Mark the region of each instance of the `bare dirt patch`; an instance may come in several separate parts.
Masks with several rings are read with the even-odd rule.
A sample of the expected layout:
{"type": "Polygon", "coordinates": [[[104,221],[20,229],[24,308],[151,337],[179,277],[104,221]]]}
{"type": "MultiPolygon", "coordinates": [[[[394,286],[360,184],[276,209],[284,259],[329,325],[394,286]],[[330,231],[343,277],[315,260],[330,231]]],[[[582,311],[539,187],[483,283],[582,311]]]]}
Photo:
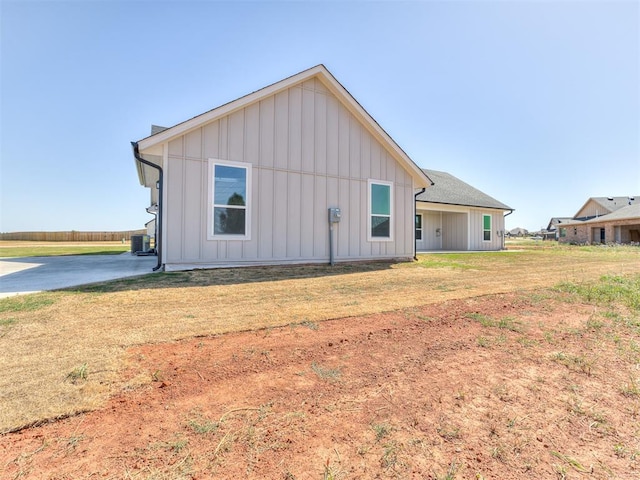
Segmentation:
{"type": "Polygon", "coordinates": [[[496,295],[416,307],[394,312],[200,338],[131,348],[127,353],[127,369],[120,374],[125,387],[101,409],[0,437],[0,477],[5,478],[170,478],[332,479],[344,478],[475,479],[640,478],[640,331],[623,327],[630,317],[591,305],[563,301],[558,293],[542,292],[496,295]]]}

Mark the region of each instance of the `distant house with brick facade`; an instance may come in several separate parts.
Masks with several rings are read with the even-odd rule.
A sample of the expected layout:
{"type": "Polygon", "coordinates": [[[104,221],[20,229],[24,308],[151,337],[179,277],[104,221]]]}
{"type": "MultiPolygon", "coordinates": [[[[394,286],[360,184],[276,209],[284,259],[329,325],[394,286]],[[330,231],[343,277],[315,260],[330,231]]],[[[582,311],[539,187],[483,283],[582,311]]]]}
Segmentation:
{"type": "Polygon", "coordinates": [[[564,221],[556,226],[558,232],[557,237],[560,243],[587,244],[610,243],[628,244],[633,243],[640,243],[640,195],[624,197],[591,197],[575,215],[572,219],[563,219],[564,221]]]}

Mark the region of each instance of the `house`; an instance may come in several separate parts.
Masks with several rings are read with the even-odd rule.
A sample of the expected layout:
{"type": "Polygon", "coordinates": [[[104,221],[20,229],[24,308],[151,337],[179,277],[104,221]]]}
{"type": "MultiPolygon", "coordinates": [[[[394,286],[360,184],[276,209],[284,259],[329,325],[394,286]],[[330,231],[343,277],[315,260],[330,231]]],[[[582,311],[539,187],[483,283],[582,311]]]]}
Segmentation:
{"type": "Polygon", "coordinates": [[[552,217],[550,220],[546,230],[542,232],[545,240],[559,240],[560,230],[566,223],[573,221],[571,217],[552,217]]]}
{"type": "Polygon", "coordinates": [[[573,218],[563,223],[558,229],[558,239],[561,243],[584,244],[611,243],[640,243],[640,196],[607,197],[590,197],[573,218]]]}
{"type": "Polygon", "coordinates": [[[416,245],[418,251],[449,250],[460,251],[471,250],[476,251],[504,249],[505,224],[504,217],[511,213],[513,209],[448,173],[432,170],[424,170],[425,173],[435,184],[416,196],[416,245]]]}
{"type": "Polygon", "coordinates": [[[150,136],[132,144],[140,183],[150,189],[151,204],[156,212],[156,248],[158,259],[157,269],[176,270],[213,267],[389,259],[411,259],[414,255],[414,193],[431,185],[431,180],[408,156],[322,64],[168,128],[154,127],[150,136]]]}
{"type": "Polygon", "coordinates": [[[526,229],[521,227],[517,227],[513,229],[512,229],[507,232],[506,231],[506,236],[511,237],[524,237],[529,235],[529,231],[526,229]]]}

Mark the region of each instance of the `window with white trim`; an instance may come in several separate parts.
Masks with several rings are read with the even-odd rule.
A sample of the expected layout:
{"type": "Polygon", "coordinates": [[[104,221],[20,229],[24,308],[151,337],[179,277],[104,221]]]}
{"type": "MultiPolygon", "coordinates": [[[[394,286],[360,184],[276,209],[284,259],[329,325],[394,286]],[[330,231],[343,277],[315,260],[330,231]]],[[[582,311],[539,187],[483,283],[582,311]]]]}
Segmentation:
{"type": "Polygon", "coordinates": [[[418,240],[422,240],[422,229],[423,231],[422,222],[422,214],[416,214],[415,217],[415,239],[418,240]]]}
{"type": "Polygon", "coordinates": [[[486,241],[491,241],[491,234],[492,228],[491,223],[492,225],[492,219],[491,215],[483,215],[483,240],[486,241]]]}
{"type": "Polygon", "coordinates": [[[393,184],[389,182],[369,180],[368,185],[369,194],[368,237],[368,241],[388,241],[392,240],[393,224],[393,184]]]}
{"type": "Polygon", "coordinates": [[[249,196],[251,189],[251,164],[211,160],[210,165],[211,188],[210,195],[210,212],[209,239],[241,239],[245,240],[250,238],[250,202],[249,196]]]}

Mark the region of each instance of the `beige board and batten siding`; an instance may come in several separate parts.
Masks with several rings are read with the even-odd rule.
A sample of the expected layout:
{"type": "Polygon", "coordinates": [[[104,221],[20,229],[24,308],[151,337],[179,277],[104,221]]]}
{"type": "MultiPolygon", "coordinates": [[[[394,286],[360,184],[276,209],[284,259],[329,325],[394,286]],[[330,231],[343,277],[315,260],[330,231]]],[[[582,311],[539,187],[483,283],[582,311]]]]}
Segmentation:
{"type": "Polygon", "coordinates": [[[442,237],[441,233],[442,225],[442,212],[432,212],[423,210],[417,212],[422,215],[422,239],[417,244],[419,250],[442,250],[442,237]]]}
{"type": "Polygon", "coordinates": [[[168,142],[164,164],[167,181],[165,192],[165,261],[167,269],[227,265],[316,262],[329,260],[329,242],[328,207],[340,207],[343,216],[335,231],[335,260],[410,258],[413,254],[413,178],[355,116],[316,78],[311,78],[199,127],[168,142]],[[210,226],[208,196],[211,183],[209,164],[212,159],[250,164],[252,173],[250,209],[251,213],[250,240],[212,240],[207,238],[210,226]],[[367,241],[368,179],[393,182],[393,226],[392,241],[367,241]]]}
{"type": "Polygon", "coordinates": [[[488,251],[499,250],[503,247],[502,238],[498,232],[504,232],[504,217],[502,211],[469,207],[442,205],[431,207],[439,210],[426,209],[418,205],[417,213],[423,214],[423,240],[417,244],[419,250],[470,251],[488,251]],[[491,240],[485,242],[483,234],[483,215],[491,215],[491,240]]]}
{"type": "Polygon", "coordinates": [[[590,217],[596,217],[608,214],[610,210],[593,200],[588,200],[586,204],[582,208],[575,216],[575,218],[590,217]]]}
{"type": "Polygon", "coordinates": [[[456,212],[447,212],[442,214],[442,248],[445,250],[468,250],[468,230],[468,214],[456,212]]]}
{"type": "Polygon", "coordinates": [[[504,217],[502,211],[475,209],[471,209],[469,216],[469,225],[470,231],[475,233],[469,237],[469,249],[481,251],[485,250],[492,251],[501,249],[503,245],[503,240],[502,236],[504,233],[504,217]],[[483,219],[484,215],[491,215],[491,236],[489,241],[484,240],[483,231],[483,219]]]}
{"type": "Polygon", "coordinates": [[[468,216],[466,211],[460,211],[458,207],[454,207],[442,205],[437,211],[422,209],[418,206],[417,212],[423,214],[423,242],[419,244],[419,248],[425,250],[468,250],[468,216]]]}

